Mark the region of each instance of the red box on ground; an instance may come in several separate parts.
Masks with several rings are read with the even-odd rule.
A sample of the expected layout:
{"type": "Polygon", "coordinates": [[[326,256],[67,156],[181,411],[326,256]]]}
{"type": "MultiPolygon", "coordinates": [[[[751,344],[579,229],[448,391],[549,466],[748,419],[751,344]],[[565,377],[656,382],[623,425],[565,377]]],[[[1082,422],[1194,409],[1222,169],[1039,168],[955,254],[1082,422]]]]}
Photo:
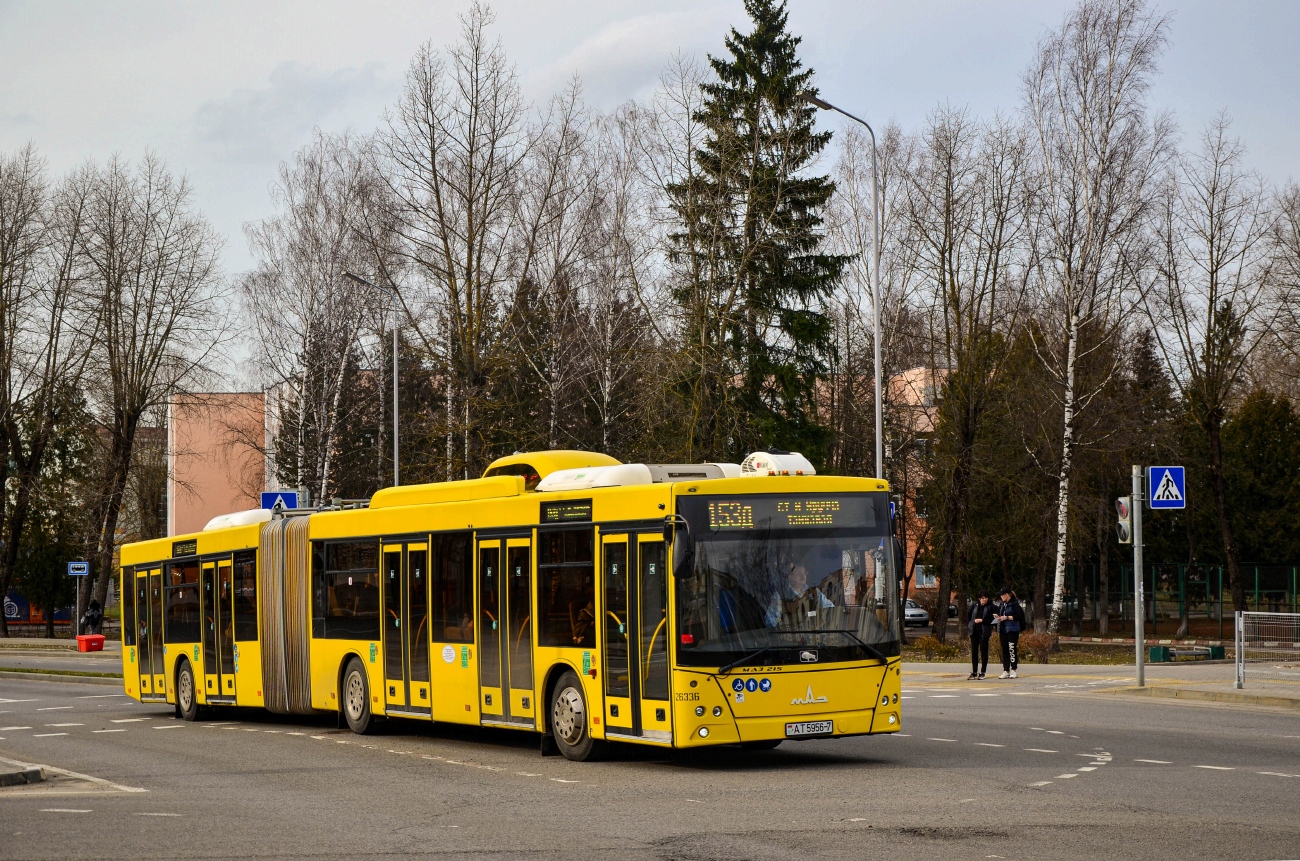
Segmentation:
{"type": "Polygon", "coordinates": [[[76,638],[79,652],[103,651],[105,640],[104,635],[96,634],[91,635],[78,635],[76,638]]]}

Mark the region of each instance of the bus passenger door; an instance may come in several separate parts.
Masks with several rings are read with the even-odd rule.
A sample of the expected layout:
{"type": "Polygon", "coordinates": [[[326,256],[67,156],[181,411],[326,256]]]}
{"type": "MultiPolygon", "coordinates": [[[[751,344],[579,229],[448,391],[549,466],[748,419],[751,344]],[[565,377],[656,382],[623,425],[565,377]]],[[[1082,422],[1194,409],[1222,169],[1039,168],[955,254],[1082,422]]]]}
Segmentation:
{"type": "Polygon", "coordinates": [[[635,658],[634,592],[629,592],[628,536],[602,537],[602,620],[601,624],[606,726],[610,731],[639,736],[640,719],[639,690],[636,677],[637,662],[635,658]]]}
{"type": "Polygon", "coordinates": [[[506,675],[506,686],[510,694],[505,704],[505,717],[515,723],[531,724],[535,721],[532,637],[532,572],[530,539],[507,539],[505,571],[502,580],[505,592],[502,665],[506,675]]]}
{"type": "Polygon", "coordinates": [[[477,594],[477,626],[479,665],[480,709],[484,719],[506,717],[502,694],[502,642],[505,631],[502,623],[501,544],[500,539],[477,542],[478,583],[477,594]]]}
{"type": "Polygon", "coordinates": [[[389,710],[425,714],[430,713],[428,601],[427,582],[428,547],[426,543],[408,544],[385,544],[382,549],[383,581],[383,644],[385,683],[385,701],[389,710]]]}
{"type": "Polygon", "coordinates": [[[203,688],[207,700],[221,696],[220,676],[218,658],[218,639],[220,635],[220,604],[216,595],[216,563],[209,562],[203,564],[201,570],[201,607],[200,611],[202,622],[201,631],[204,681],[203,688]]]}
{"type": "MultiPolygon", "coordinates": [[[[151,614],[150,589],[150,577],[157,572],[141,569],[134,574],[133,598],[135,603],[135,616],[136,670],[138,674],[139,691],[142,697],[148,697],[154,694],[154,678],[152,654],[154,623],[151,614]]],[[[158,692],[165,694],[165,689],[158,692]]]]}
{"type": "Polygon", "coordinates": [[[647,534],[638,536],[636,547],[638,556],[636,605],[638,623],[637,628],[638,646],[636,650],[640,700],[640,735],[662,741],[671,741],[671,728],[668,609],[665,545],[661,537],[647,534]]]}

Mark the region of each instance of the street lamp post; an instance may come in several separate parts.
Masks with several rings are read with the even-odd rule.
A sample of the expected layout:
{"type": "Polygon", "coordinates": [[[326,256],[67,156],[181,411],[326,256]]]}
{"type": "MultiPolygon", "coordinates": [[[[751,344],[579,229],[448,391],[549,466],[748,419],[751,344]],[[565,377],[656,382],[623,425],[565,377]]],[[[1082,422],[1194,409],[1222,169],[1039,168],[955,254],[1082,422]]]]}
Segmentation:
{"type": "Polygon", "coordinates": [[[864,120],[810,93],[802,93],[802,100],[823,110],[835,111],[865,127],[869,133],[872,151],[872,186],[873,208],[872,233],[873,241],[873,259],[871,269],[872,312],[873,316],[875,421],[875,447],[876,477],[884,478],[883,413],[881,356],[879,278],[881,246],[880,229],[880,205],[876,139],[873,128],[864,120]]]}
{"type": "MultiPolygon", "coordinates": [[[[399,386],[398,381],[398,338],[397,313],[395,309],[391,314],[390,325],[392,332],[392,371],[393,451],[393,483],[395,487],[400,485],[399,464],[399,422],[398,399],[399,386]]],[[[350,272],[344,271],[343,276],[357,283],[373,288],[379,289],[375,284],[350,272]]],[[[397,292],[395,288],[389,287],[395,297],[397,297],[397,292]]]]}

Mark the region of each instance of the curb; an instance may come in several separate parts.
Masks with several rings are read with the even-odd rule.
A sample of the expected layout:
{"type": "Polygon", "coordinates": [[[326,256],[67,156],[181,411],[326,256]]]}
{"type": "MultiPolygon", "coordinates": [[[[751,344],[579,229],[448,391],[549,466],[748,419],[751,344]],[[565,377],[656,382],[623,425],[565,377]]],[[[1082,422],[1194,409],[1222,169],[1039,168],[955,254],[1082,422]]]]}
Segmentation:
{"type": "Polygon", "coordinates": [[[120,677],[79,676],[63,674],[48,673],[0,671],[0,679],[39,681],[51,681],[63,683],[102,685],[116,686],[124,689],[124,680],[120,677]]]}
{"type": "Polygon", "coordinates": [[[1104,692],[1125,695],[1207,702],[1267,706],[1291,709],[1300,709],[1300,699],[1257,694],[1219,691],[1209,691],[1169,686],[1157,686],[1153,687],[1129,687],[1112,689],[1104,692]]]}
{"type": "Polygon", "coordinates": [[[30,767],[19,771],[0,773],[0,787],[40,783],[46,778],[43,769],[39,767],[30,767]]]}

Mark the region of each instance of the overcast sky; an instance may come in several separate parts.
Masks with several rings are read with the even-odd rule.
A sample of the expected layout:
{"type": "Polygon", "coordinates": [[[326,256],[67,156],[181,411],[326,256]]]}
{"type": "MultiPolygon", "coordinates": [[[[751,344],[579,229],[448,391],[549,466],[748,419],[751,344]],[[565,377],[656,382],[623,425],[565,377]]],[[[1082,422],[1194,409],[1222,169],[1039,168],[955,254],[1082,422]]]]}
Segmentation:
{"type": "MultiPolygon", "coordinates": [[[[196,203],[226,237],[225,268],[233,274],[252,265],[241,225],[271,214],[268,189],[279,163],[310,138],[312,130],[369,132],[399,92],[405,67],[421,42],[453,42],[469,0],[392,0],[382,3],[263,0],[252,2],[0,2],[0,153],[33,141],[58,173],[87,158],[102,160],[116,152],[133,160],[150,147],[193,181],[196,203]]],[[[791,0],[790,28],[803,37],[802,60],[815,69],[823,96],[881,126],[891,120],[914,129],[939,101],[968,106],[978,115],[1017,107],[1020,76],[1044,30],[1058,25],[1070,3],[1035,0],[791,0]]],[[[1152,104],[1172,111],[1185,133],[1193,134],[1220,109],[1228,108],[1257,168],[1277,182],[1300,177],[1300,3],[1289,0],[1202,0],[1160,5],[1174,17],[1170,42],[1152,104]]],[[[672,54],[721,54],[728,26],[746,27],[741,0],[496,0],[497,29],[530,101],[543,102],[576,73],[592,106],[605,110],[648,94],[672,54]]]]}

